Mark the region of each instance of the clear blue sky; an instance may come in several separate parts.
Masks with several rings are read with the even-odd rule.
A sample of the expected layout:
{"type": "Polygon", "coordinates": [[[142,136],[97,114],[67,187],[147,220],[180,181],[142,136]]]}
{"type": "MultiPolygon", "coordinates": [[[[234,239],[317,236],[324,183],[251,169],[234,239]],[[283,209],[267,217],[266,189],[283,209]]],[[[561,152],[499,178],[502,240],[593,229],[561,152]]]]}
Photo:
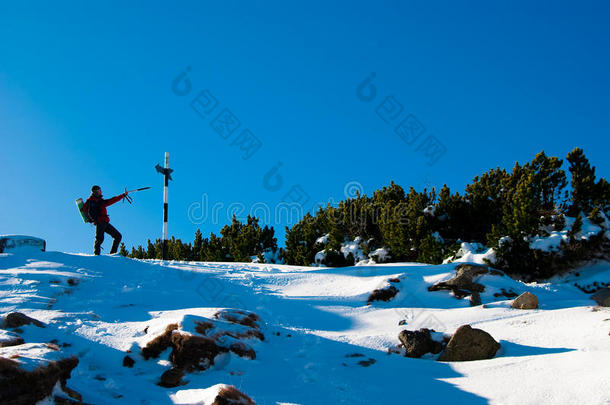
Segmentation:
{"type": "MultiPolygon", "coordinates": [[[[316,201],[342,200],[346,183],[358,181],[367,194],[393,180],[407,188],[446,184],[459,192],[476,175],[496,165],[511,168],[515,161],[527,161],[541,150],[562,158],[576,146],[582,147],[601,175],[608,178],[609,43],[609,2],[478,1],[474,2],[349,2],[205,2],[179,3],[2,2],[0,10],[0,154],[3,170],[0,198],[0,233],[30,234],[46,238],[49,250],[91,253],[94,229],[80,220],[73,199],[88,196],[91,184],[100,184],[107,198],[120,193],[124,187],[153,186],[152,190],[134,195],[134,205],[119,203],[109,208],[111,222],[121,231],[128,247],[162,236],[162,177],[153,170],[168,150],[175,173],[170,188],[169,234],[190,241],[198,226],[206,234],[217,231],[230,219],[229,204],[239,203],[248,210],[266,203],[273,208],[295,184],[309,195],[308,208],[316,201]],[[393,132],[396,124],[411,113],[426,130],[410,145],[393,132]],[[240,120],[240,126],[225,141],[209,124],[226,107],[240,120]],[[210,211],[216,203],[217,221],[212,214],[201,225],[190,221],[186,211],[206,194],[210,211]],[[208,117],[201,118],[189,104],[207,88],[218,102],[208,117]],[[446,149],[433,166],[418,146],[430,134],[446,149]],[[247,128],[263,145],[247,160],[236,141],[247,128]],[[378,106],[390,95],[404,107],[388,124],[377,113],[378,106]],[[373,72],[377,98],[367,102],[356,97],[356,87],[373,72]],[[183,97],[172,92],[172,81],[188,67],[191,92],[183,97]],[[263,177],[278,163],[283,182],[277,192],[263,185],[263,177]]],[[[269,218],[283,241],[282,219],[269,218]]]]}

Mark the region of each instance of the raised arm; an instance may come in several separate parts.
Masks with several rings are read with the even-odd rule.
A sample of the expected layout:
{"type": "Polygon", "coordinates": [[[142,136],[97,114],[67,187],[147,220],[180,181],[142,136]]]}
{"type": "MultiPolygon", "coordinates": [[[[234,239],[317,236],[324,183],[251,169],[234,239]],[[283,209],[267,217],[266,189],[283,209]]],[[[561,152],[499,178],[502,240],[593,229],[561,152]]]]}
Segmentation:
{"type": "Polygon", "coordinates": [[[117,202],[123,198],[124,198],[126,194],[125,193],[120,195],[119,195],[106,200],[101,200],[100,202],[102,206],[106,207],[111,205],[117,202]]]}

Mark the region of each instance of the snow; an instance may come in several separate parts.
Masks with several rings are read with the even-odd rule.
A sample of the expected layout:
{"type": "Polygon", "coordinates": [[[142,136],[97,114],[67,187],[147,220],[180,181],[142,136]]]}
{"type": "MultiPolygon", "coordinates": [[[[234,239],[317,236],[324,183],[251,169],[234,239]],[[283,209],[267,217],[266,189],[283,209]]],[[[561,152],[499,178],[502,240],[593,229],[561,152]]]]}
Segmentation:
{"type": "MultiPolygon", "coordinates": [[[[363,261],[368,260],[367,256],[363,252],[361,246],[363,240],[361,237],[357,237],[352,241],[347,240],[340,246],[340,251],[346,259],[351,252],[354,258],[356,263],[363,261]]],[[[316,253],[314,257],[315,263],[311,265],[313,265],[321,267],[326,259],[327,253],[325,249],[316,253]]],[[[317,239],[316,244],[324,244],[328,243],[329,234],[327,234],[317,239]]]]}
{"type": "Polygon", "coordinates": [[[315,263],[312,265],[320,266],[324,266],[322,263],[325,261],[327,254],[326,250],[321,250],[315,254],[314,259],[315,263]]]}
{"type": "Polygon", "coordinates": [[[175,404],[204,405],[211,405],[221,389],[228,386],[225,384],[217,384],[205,389],[188,389],[178,390],[175,394],[171,394],[170,397],[175,404]]]}
{"type": "MultiPolygon", "coordinates": [[[[549,252],[557,251],[559,248],[562,242],[567,243],[569,239],[569,233],[576,219],[577,218],[565,216],[565,226],[562,230],[558,231],[555,230],[547,231],[548,236],[535,235],[535,236],[528,239],[529,241],[530,248],[533,249],[549,252]]],[[[603,228],[593,223],[588,217],[583,214],[581,215],[582,221],[582,226],[581,231],[574,235],[575,239],[587,240],[592,236],[596,235],[603,230],[608,228],[608,220],[604,214],[600,213],[603,221],[602,224],[603,228]]],[[[609,239],[608,231],[605,231],[604,236],[609,239]]]]}
{"type": "Polygon", "coordinates": [[[4,346],[7,342],[13,341],[18,335],[12,332],[1,329],[0,330],[0,346],[4,346]]]}
{"type": "Polygon", "coordinates": [[[424,208],[423,212],[425,215],[429,215],[434,216],[435,214],[436,207],[433,205],[429,205],[425,208],[424,208]]]}
{"type": "Polygon", "coordinates": [[[505,243],[509,243],[512,242],[512,238],[509,236],[504,236],[500,238],[498,242],[499,246],[501,246],[505,244],[505,243]]]}
{"type": "MultiPolygon", "coordinates": [[[[371,404],[384,397],[388,402],[473,404],[568,403],[602,404],[610,402],[610,382],[605,371],[610,360],[608,337],[610,309],[601,308],[573,283],[588,284],[610,281],[610,263],[600,262],[543,283],[525,283],[498,275],[485,275],[476,280],[487,287],[480,297],[485,305],[470,307],[467,298],[457,299],[446,291],[428,292],[429,285],[453,277],[455,264],[429,265],[418,263],[371,264],[344,268],[315,268],[273,264],[180,262],[51,252],[0,255],[0,314],[18,311],[44,322],[47,327],[23,326],[18,333],[27,343],[0,349],[0,356],[13,356],[27,368],[61,357],[78,356],[79,363],[66,384],[83,395],[83,402],[113,404],[209,404],[224,385],[233,385],[260,404],[371,404]],[[256,353],[256,359],[241,358],[232,353],[217,356],[215,367],[185,376],[186,385],[167,389],[156,385],[161,374],[170,367],[168,349],[157,359],[143,360],[139,348],[163,332],[168,324],[179,323],[183,333],[194,333],[195,320],[207,319],[218,328],[239,330],[242,325],[229,324],[213,315],[225,309],[240,309],[257,313],[265,340],[247,339],[256,353]],[[459,363],[440,363],[433,354],[414,360],[387,351],[398,344],[398,334],[402,329],[434,328],[433,338],[440,340],[465,323],[489,332],[503,346],[493,359],[459,363]],[[503,291],[535,293],[541,305],[537,310],[510,309],[510,298],[493,295],[503,291]],[[390,278],[398,278],[398,294],[390,302],[365,303],[372,290],[388,286],[390,278]],[[133,368],[122,367],[122,360],[127,353],[136,361],[133,368]],[[59,348],[45,345],[53,339],[59,348]]],[[[464,243],[461,260],[478,259],[490,252],[483,247],[464,243]]]]}
{"type": "Polygon", "coordinates": [[[487,264],[486,261],[494,263],[496,259],[494,248],[488,248],[480,243],[474,243],[462,242],[458,251],[454,257],[445,259],[443,263],[455,263],[464,262],[482,264],[487,264]]]}
{"type": "Polygon", "coordinates": [[[39,365],[46,365],[51,361],[57,360],[61,359],[60,353],[49,345],[42,343],[25,343],[17,346],[11,346],[0,348],[0,357],[8,358],[18,362],[23,369],[29,371],[34,370],[39,365]]]}
{"type": "Polygon", "coordinates": [[[378,263],[382,263],[386,261],[390,258],[390,254],[387,248],[379,248],[368,254],[369,259],[362,259],[354,264],[357,266],[364,266],[373,265],[378,263]]]}
{"type": "MultiPolygon", "coordinates": [[[[263,253],[264,263],[279,264],[281,264],[285,262],[283,260],[280,256],[280,251],[279,249],[273,250],[269,248],[265,249],[263,253]]],[[[257,256],[252,256],[251,259],[252,263],[259,263],[260,261],[259,257],[257,256]]]]}
{"type": "MultiPolygon", "coordinates": [[[[351,252],[355,261],[355,266],[362,266],[373,265],[377,263],[386,261],[390,256],[388,249],[384,247],[375,250],[367,255],[364,254],[362,247],[364,240],[362,237],[357,237],[352,241],[347,240],[340,246],[340,251],[346,259],[351,252]]],[[[326,259],[327,253],[326,249],[316,252],[312,266],[322,267],[326,267],[324,263],[326,259]]],[[[317,239],[316,243],[327,243],[329,235],[327,234],[317,239]]]]}
{"type": "Polygon", "coordinates": [[[561,231],[553,231],[549,233],[549,236],[543,237],[537,235],[530,240],[530,248],[549,252],[558,250],[562,241],[566,243],[569,239],[567,233],[569,232],[565,229],[561,231]]]}
{"type": "Polygon", "coordinates": [[[364,254],[360,246],[363,241],[362,237],[357,237],[352,241],[347,241],[343,243],[340,249],[344,256],[347,257],[351,253],[357,263],[362,260],[366,260],[368,258],[364,254]]]}
{"type": "Polygon", "coordinates": [[[378,261],[383,262],[389,259],[390,258],[390,254],[387,248],[378,248],[369,254],[369,257],[373,258],[376,257],[378,261]]]}
{"type": "Polygon", "coordinates": [[[329,235],[331,234],[325,234],[317,239],[315,243],[324,245],[328,243],[329,235]]]}

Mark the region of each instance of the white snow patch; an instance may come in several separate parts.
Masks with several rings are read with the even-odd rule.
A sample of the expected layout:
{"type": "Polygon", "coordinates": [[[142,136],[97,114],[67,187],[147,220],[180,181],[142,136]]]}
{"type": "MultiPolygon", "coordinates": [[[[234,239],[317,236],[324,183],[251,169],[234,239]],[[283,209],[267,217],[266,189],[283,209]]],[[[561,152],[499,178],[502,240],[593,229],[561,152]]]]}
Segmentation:
{"type": "Polygon", "coordinates": [[[423,209],[423,212],[424,214],[434,216],[435,214],[436,207],[433,205],[428,205],[427,207],[423,209]]]}
{"type": "Polygon", "coordinates": [[[57,361],[66,356],[55,350],[43,343],[23,343],[25,344],[0,348],[0,357],[8,358],[20,364],[20,367],[27,371],[32,371],[37,367],[41,365],[43,366],[52,361],[57,361]]]}
{"type": "Polygon", "coordinates": [[[484,260],[489,260],[489,262],[494,263],[496,259],[494,248],[488,248],[480,243],[474,243],[462,242],[458,251],[455,256],[444,260],[443,264],[450,263],[465,262],[481,264],[486,264],[484,260]]]}
{"type": "Polygon", "coordinates": [[[221,389],[228,387],[226,384],[217,384],[205,389],[182,389],[173,394],[169,395],[174,404],[189,405],[211,405],[214,401],[221,389]]]}
{"type": "Polygon", "coordinates": [[[329,235],[328,233],[318,238],[315,243],[324,245],[328,243],[329,235]]]}
{"type": "MultiPolygon", "coordinates": [[[[547,231],[548,236],[542,236],[538,235],[528,238],[530,248],[533,249],[549,252],[558,251],[562,241],[567,243],[570,240],[568,234],[577,218],[565,216],[565,225],[563,229],[559,231],[547,231]]],[[[574,235],[574,239],[586,240],[602,231],[608,223],[606,216],[602,213],[601,214],[604,220],[602,224],[603,228],[595,224],[585,215],[581,213],[582,223],[581,231],[574,235]]],[[[606,232],[604,235],[607,237],[606,232]]]]}
{"type": "Polygon", "coordinates": [[[360,245],[364,240],[360,237],[356,237],[353,241],[347,241],[343,243],[340,249],[341,253],[347,258],[350,253],[352,254],[356,262],[367,259],[366,254],[365,256],[360,245]]]}

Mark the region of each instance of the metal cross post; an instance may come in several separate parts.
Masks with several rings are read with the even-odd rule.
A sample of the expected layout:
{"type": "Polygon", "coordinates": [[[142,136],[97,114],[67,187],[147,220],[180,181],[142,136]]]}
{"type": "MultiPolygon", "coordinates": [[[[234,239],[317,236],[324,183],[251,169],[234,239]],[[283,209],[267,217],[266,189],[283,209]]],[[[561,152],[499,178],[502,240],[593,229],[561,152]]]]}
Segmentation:
{"type": "Polygon", "coordinates": [[[155,167],[158,172],[164,175],[163,212],[163,228],[162,251],[162,256],[163,260],[167,260],[167,233],[168,211],[168,181],[172,179],[170,174],[174,171],[169,168],[169,152],[165,152],[165,166],[164,168],[157,164],[155,167]]]}

